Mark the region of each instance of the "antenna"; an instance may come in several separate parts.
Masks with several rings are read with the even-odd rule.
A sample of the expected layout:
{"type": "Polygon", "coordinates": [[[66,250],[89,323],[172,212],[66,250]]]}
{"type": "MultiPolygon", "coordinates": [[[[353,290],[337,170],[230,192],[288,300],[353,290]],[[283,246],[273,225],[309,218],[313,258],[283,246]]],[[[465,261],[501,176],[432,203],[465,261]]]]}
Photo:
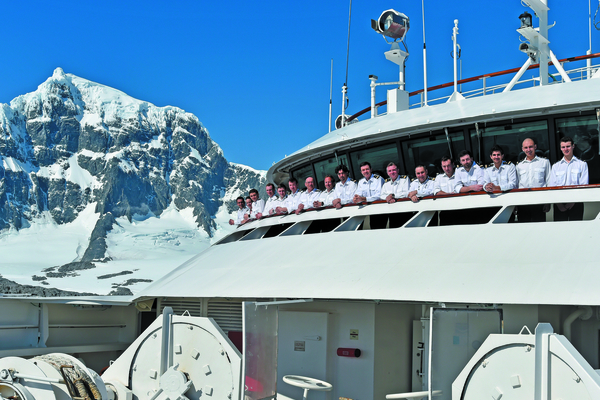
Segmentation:
{"type": "Polygon", "coordinates": [[[423,57],[424,79],[424,105],[426,106],[428,105],[427,80],[427,71],[426,50],[425,27],[424,3],[424,0],[422,0],[422,13],[423,35],[423,57]]]}
{"type": "Polygon", "coordinates": [[[330,92],[329,111],[329,132],[331,132],[331,128],[332,110],[332,87],[333,67],[333,59],[331,59],[331,66],[330,85],[330,92]]]}
{"type": "MultiPolygon", "coordinates": [[[[591,0],[588,1],[589,21],[589,50],[585,53],[589,55],[592,54],[592,26],[591,5],[591,0]]],[[[590,79],[592,74],[591,64],[591,58],[586,59],[587,75],[587,79],[590,79]]]]}
{"type": "MultiPolygon", "coordinates": [[[[344,84],[342,90],[343,95],[342,110],[341,119],[341,123],[340,127],[344,127],[346,119],[345,112],[346,107],[347,109],[347,95],[346,97],[347,89],[348,75],[349,53],[350,34],[351,22],[351,18],[352,0],[349,0],[349,14],[348,31],[347,50],[346,71],[346,75],[344,84]]],[[[336,125],[337,128],[337,122],[336,125]]]]}

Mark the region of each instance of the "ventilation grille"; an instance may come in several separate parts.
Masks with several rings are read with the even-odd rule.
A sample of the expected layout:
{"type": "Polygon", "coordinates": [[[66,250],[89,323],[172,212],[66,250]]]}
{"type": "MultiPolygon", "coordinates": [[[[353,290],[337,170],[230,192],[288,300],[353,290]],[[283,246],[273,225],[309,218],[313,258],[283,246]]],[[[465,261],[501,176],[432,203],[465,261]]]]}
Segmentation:
{"type": "Polygon", "coordinates": [[[213,318],[215,321],[224,332],[235,331],[242,331],[243,327],[242,322],[242,304],[240,301],[234,302],[230,301],[210,300],[208,303],[208,317],[213,318]]]}
{"type": "Polygon", "coordinates": [[[160,306],[159,313],[162,313],[165,307],[172,307],[173,311],[175,315],[182,315],[185,311],[189,312],[190,316],[201,317],[202,307],[202,300],[198,298],[163,298],[160,302],[160,306]]]}

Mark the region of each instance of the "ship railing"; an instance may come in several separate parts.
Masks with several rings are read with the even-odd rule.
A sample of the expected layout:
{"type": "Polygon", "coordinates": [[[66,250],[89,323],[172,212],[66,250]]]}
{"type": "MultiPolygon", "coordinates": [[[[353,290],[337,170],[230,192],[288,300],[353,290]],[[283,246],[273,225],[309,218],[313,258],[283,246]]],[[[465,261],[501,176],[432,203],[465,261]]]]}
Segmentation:
{"type": "MultiPolygon", "coordinates": [[[[501,92],[507,87],[509,83],[503,82],[499,84],[492,85],[488,85],[489,81],[495,78],[516,74],[520,68],[515,68],[462,79],[457,81],[457,84],[461,86],[473,83],[482,84],[474,89],[459,92],[463,95],[463,97],[469,98],[489,95],[501,92]]],[[[600,61],[598,63],[572,69],[565,71],[572,81],[582,80],[590,78],[600,69],[600,61]]],[[[578,62],[600,58],[600,53],[592,54],[561,59],[558,61],[563,65],[574,62],[578,62]]],[[[419,95],[418,100],[409,105],[409,108],[419,108],[425,106],[424,95],[424,90],[420,89],[409,93],[409,98],[414,98],[419,95]]],[[[539,85],[539,77],[531,78],[520,80],[515,84],[515,88],[521,88],[535,86],[539,85]]],[[[427,89],[428,93],[440,90],[454,87],[454,82],[448,82],[443,84],[432,86],[427,89]]],[[[452,94],[450,94],[427,100],[428,105],[440,104],[446,102],[452,94]]],[[[352,121],[366,113],[371,112],[372,107],[368,107],[348,117],[347,123],[352,121]]],[[[562,77],[557,73],[550,75],[550,84],[564,83],[562,77]]],[[[387,99],[374,105],[376,109],[387,104],[387,99]]],[[[385,116],[388,112],[375,112],[373,117],[385,116]]],[[[528,70],[535,69],[539,69],[539,64],[529,66],[528,70]]]]}
{"type": "MultiPolygon", "coordinates": [[[[428,196],[421,198],[420,201],[439,201],[443,199],[471,197],[476,196],[491,196],[496,197],[504,194],[513,193],[542,192],[548,192],[565,191],[579,189],[596,189],[600,188],[600,184],[590,184],[588,185],[580,185],[532,188],[513,189],[505,192],[499,191],[485,192],[487,191],[469,192],[428,196]]],[[[276,214],[263,217],[259,220],[255,219],[250,220],[246,223],[238,226],[238,228],[244,228],[256,221],[275,220],[278,218],[287,216],[294,217],[292,214],[276,214]]],[[[355,207],[359,208],[388,203],[384,200],[378,200],[373,202],[353,204],[355,203],[346,204],[343,208],[351,208],[355,207]]],[[[540,204],[539,200],[532,202],[512,201],[510,206],[503,212],[507,216],[506,221],[509,216],[507,212],[512,210],[516,207],[525,205],[540,204]]],[[[584,220],[596,219],[600,211],[600,202],[594,202],[593,209],[591,213],[592,217],[586,217],[584,220]]],[[[332,205],[327,207],[309,208],[300,215],[334,208],[332,205]]],[[[549,204],[558,203],[564,203],[564,201],[550,198],[543,202],[549,204]]],[[[411,200],[407,198],[398,198],[395,203],[411,203],[411,200]]],[[[590,200],[569,199],[569,202],[581,202],[591,205],[590,200]]],[[[285,221],[286,229],[295,224],[294,219],[285,221]]],[[[312,220],[301,220],[300,225],[309,225],[312,220]]],[[[418,221],[413,221],[411,226],[421,226],[418,221]]],[[[216,243],[217,244],[229,242],[233,240],[223,240],[216,243]]],[[[490,221],[497,215],[494,213],[490,215],[490,221]]],[[[244,233],[240,233],[238,239],[244,236],[244,233]]],[[[412,211],[414,217],[417,211],[412,211]]],[[[498,208],[498,204],[492,207],[498,208]]],[[[397,210],[393,212],[401,212],[401,210],[397,210]]],[[[477,207],[482,207],[479,203],[477,207]]]]}

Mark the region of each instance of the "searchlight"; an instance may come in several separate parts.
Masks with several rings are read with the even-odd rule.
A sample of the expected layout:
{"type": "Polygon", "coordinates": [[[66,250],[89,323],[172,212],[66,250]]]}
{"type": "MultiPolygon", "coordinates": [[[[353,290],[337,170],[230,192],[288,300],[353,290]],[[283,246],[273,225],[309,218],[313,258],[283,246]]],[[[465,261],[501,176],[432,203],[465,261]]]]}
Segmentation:
{"type": "Polygon", "coordinates": [[[403,41],[406,34],[409,29],[409,18],[404,14],[392,9],[390,9],[383,12],[377,20],[371,20],[371,26],[376,32],[381,34],[385,37],[389,37],[395,41],[403,41]]]}

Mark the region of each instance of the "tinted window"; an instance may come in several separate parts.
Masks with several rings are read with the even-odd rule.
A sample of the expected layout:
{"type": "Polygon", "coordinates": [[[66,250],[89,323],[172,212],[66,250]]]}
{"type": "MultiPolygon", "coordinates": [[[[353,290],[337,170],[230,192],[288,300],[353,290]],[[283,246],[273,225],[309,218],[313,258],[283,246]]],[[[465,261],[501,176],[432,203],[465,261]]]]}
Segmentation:
{"type": "Polygon", "coordinates": [[[321,161],[314,163],[316,173],[316,177],[318,182],[318,189],[325,190],[324,181],[325,176],[329,174],[334,177],[334,182],[338,181],[337,180],[337,176],[335,172],[336,167],[341,164],[345,165],[349,167],[348,159],[346,155],[339,155],[341,156],[331,158],[321,161]]]}
{"type": "Polygon", "coordinates": [[[486,127],[479,123],[479,137],[478,137],[476,128],[470,129],[471,143],[475,160],[483,164],[488,164],[492,162],[489,156],[492,147],[497,144],[502,147],[505,154],[504,159],[515,163],[525,158],[525,156],[521,149],[522,143],[526,138],[530,138],[534,139],[537,145],[537,155],[550,159],[547,120],[516,124],[508,124],[500,126],[486,127]]]}
{"type": "Polygon", "coordinates": [[[387,179],[386,168],[390,162],[399,163],[399,158],[396,143],[391,143],[391,144],[360,150],[351,153],[351,160],[353,169],[357,175],[354,179],[358,180],[363,177],[360,174],[360,164],[366,161],[370,163],[372,168],[372,172],[381,176],[387,179]]]}
{"type": "Polygon", "coordinates": [[[414,170],[417,165],[422,164],[426,166],[430,176],[435,177],[437,173],[442,172],[441,165],[441,157],[446,156],[451,157],[450,148],[452,149],[452,155],[455,159],[459,152],[465,148],[464,141],[464,137],[462,132],[449,132],[449,143],[446,137],[445,133],[438,134],[423,138],[408,140],[402,143],[407,168],[410,176],[415,176],[414,170]]]}
{"type": "Polygon", "coordinates": [[[301,190],[305,189],[305,179],[309,176],[313,176],[313,173],[312,164],[308,164],[293,171],[293,177],[296,178],[298,182],[298,186],[301,190]]]}
{"type": "MultiPolygon", "coordinates": [[[[579,116],[577,117],[565,118],[556,120],[556,127],[559,138],[566,136],[570,137],[574,140],[575,146],[574,155],[580,159],[587,162],[589,171],[589,183],[600,183],[600,167],[598,127],[598,122],[594,116],[579,116]]],[[[563,157],[559,147],[558,152],[558,156],[563,157]]],[[[556,144],[560,146],[559,139],[556,144]]]]}

